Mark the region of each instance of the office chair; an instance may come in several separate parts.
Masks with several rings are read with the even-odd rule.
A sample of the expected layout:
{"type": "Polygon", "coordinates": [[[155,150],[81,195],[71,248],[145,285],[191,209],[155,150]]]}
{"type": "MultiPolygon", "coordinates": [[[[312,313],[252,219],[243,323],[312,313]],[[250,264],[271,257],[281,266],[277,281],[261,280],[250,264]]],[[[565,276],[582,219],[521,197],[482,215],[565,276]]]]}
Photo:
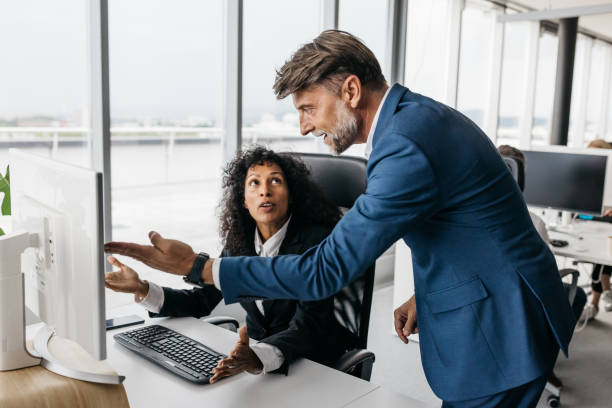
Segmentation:
{"type": "MultiPolygon", "coordinates": [[[[338,370],[369,381],[375,357],[374,353],[366,350],[374,280],[375,265],[371,265],[361,276],[334,295],[334,306],[336,319],[353,334],[356,340],[355,349],[348,351],[331,366],[338,370]]],[[[351,207],[356,199],[365,191],[366,183],[366,169],[367,161],[363,158],[334,156],[326,154],[294,153],[282,153],[300,158],[310,170],[313,181],[317,184],[330,200],[342,209],[347,209],[351,207]]],[[[228,325],[230,330],[237,331],[238,321],[230,317],[218,316],[202,319],[207,322],[218,325],[228,325]]]]}
{"type": "MultiPolygon", "coordinates": [[[[503,158],[508,168],[519,187],[521,191],[523,191],[525,182],[524,173],[524,164],[521,160],[511,157],[504,156],[503,158]]],[[[573,306],[576,299],[576,295],[578,288],[579,271],[571,268],[567,268],[559,271],[561,278],[572,275],[571,282],[569,285],[568,293],[569,303],[573,306]]],[[[557,387],[549,382],[547,382],[545,387],[550,393],[547,399],[548,405],[551,407],[559,407],[560,405],[561,389],[557,387]]]]}
{"type": "MultiPolygon", "coordinates": [[[[362,275],[353,282],[345,287],[334,296],[335,316],[342,325],[355,335],[357,340],[355,349],[347,352],[333,365],[334,368],[362,379],[369,381],[375,357],[374,353],[366,350],[374,281],[375,265],[371,265],[362,275]]],[[[366,171],[367,161],[362,158],[346,156],[334,156],[327,154],[303,153],[288,153],[299,157],[311,171],[311,177],[331,201],[344,210],[351,208],[356,200],[366,190],[366,171]]]]}
{"type": "Polygon", "coordinates": [[[524,165],[521,161],[512,157],[502,156],[507,166],[513,177],[517,183],[521,191],[524,191],[525,184],[524,165]]]}

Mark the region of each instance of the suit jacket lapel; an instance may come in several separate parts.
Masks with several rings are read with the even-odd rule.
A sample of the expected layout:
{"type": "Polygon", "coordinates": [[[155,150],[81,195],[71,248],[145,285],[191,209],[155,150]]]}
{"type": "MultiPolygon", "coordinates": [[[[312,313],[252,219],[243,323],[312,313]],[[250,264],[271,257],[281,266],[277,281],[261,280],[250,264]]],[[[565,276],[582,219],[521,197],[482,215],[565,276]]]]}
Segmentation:
{"type": "Polygon", "coordinates": [[[403,96],[408,90],[408,89],[396,83],[392,86],[380,112],[375,132],[373,136],[372,145],[373,151],[380,138],[380,135],[384,134],[387,127],[391,122],[391,118],[396,111],[400,101],[403,96]]]}
{"type": "Polygon", "coordinates": [[[299,222],[293,218],[292,218],[289,224],[285,238],[282,243],[279,249],[279,255],[294,254],[300,252],[301,246],[299,222]]]}
{"type": "MultiPolygon", "coordinates": [[[[256,301],[248,301],[244,302],[241,302],[241,304],[246,311],[254,318],[255,318],[260,325],[262,327],[266,327],[265,322],[265,318],[260,311],[255,302],[256,301]]],[[[265,312],[265,307],[264,310],[265,312]]]]}

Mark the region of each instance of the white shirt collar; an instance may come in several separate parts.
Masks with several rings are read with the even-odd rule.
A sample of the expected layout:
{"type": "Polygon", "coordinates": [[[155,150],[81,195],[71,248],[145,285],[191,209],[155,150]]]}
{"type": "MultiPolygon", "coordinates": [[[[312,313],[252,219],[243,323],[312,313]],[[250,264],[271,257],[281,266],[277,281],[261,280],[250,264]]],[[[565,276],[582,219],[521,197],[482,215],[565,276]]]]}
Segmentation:
{"type": "Polygon", "coordinates": [[[377,126],[377,123],[379,118],[380,112],[389,93],[391,87],[388,87],[379,105],[371,126],[366,142],[366,146],[364,154],[368,160],[372,150],[373,137],[377,126]]]}
{"type": "Polygon", "coordinates": [[[291,219],[291,214],[287,220],[280,229],[265,242],[263,244],[258,230],[256,226],[255,230],[254,245],[256,254],[260,256],[267,257],[272,257],[278,255],[281,245],[286,235],[289,223],[291,219]]]}

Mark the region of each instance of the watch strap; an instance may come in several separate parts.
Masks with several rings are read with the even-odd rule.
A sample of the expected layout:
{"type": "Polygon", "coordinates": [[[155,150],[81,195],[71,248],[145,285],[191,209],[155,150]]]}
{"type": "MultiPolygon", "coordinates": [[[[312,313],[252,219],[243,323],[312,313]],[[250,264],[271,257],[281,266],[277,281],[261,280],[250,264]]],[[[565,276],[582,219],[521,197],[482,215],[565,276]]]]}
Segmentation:
{"type": "Polygon", "coordinates": [[[184,281],[191,284],[204,287],[205,283],[202,279],[202,271],[204,266],[206,262],[210,257],[206,252],[201,252],[197,254],[197,255],[189,274],[183,277],[184,281]]]}

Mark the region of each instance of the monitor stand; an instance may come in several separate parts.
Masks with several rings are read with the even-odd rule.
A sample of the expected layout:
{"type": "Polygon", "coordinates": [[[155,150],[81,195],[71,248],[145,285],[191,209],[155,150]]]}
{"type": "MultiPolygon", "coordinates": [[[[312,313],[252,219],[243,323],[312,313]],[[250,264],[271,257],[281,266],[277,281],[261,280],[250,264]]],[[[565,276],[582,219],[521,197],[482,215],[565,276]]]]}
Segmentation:
{"type": "Polygon", "coordinates": [[[36,354],[37,352],[41,359],[40,365],[44,367],[48,370],[60,375],[67,377],[90,382],[108,384],[121,384],[124,380],[126,376],[102,374],[87,372],[71,368],[58,361],[49,350],[48,345],[55,332],[45,324],[36,334],[34,341],[34,347],[36,354]]]}
{"type": "Polygon", "coordinates": [[[54,333],[49,327],[45,326],[37,332],[34,342],[34,353],[27,350],[25,338],[24,276],[21,270],[21,254],[26,248],[38,246],[38,235],[25,232],[19,232],[0,236],[0,371],[14,370],[33,366],[40,365],[53,372],[68,377],[86,381],[110,384],[119,384],[123,382],[125,376],[98,374],[80,371],[64,366],[49,352],[48,343],[54,333]]]}

